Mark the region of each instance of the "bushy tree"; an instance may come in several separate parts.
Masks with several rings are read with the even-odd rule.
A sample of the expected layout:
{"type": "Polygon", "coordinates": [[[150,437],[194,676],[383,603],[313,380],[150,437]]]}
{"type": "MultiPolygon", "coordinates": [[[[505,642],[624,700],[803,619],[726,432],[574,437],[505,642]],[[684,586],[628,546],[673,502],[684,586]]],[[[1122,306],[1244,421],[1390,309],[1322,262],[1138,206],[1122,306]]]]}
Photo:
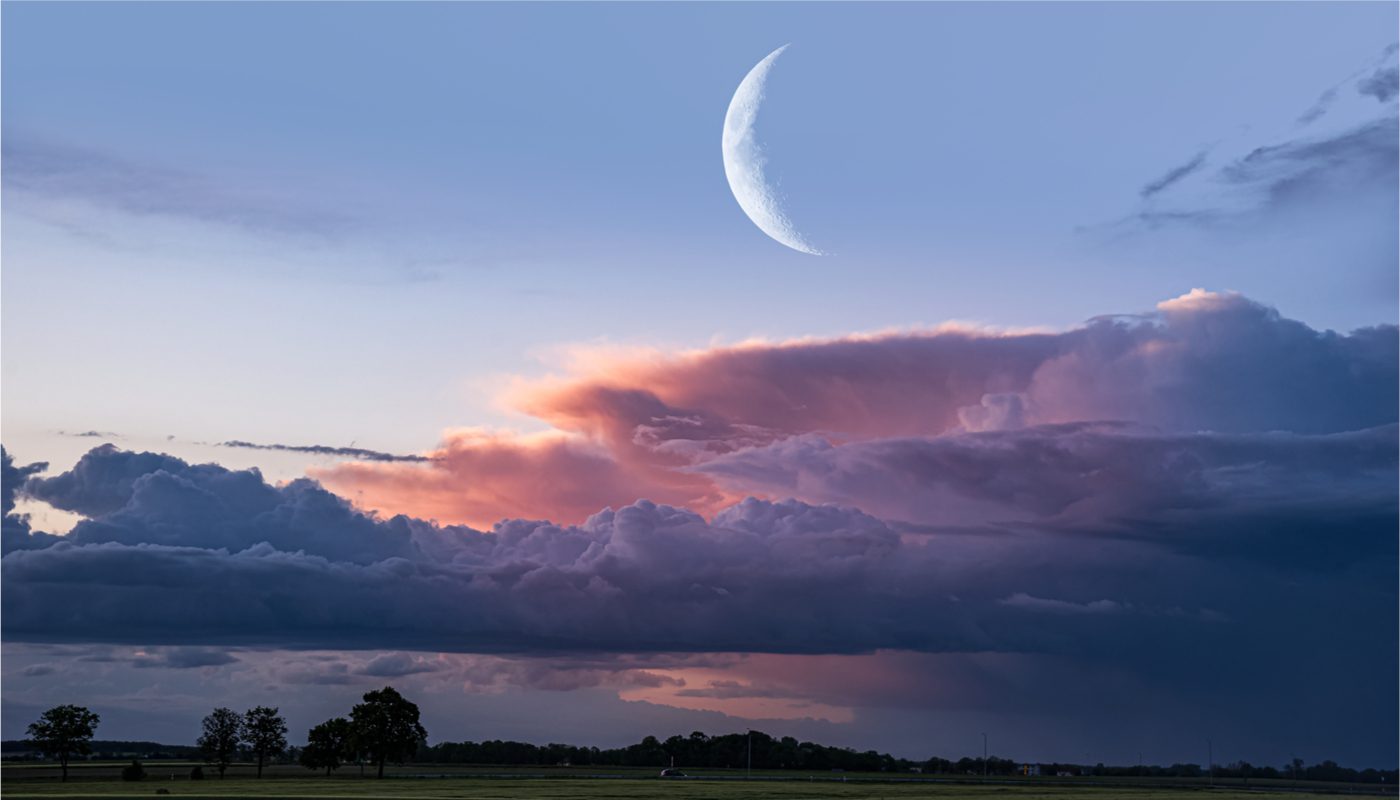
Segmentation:
{"type": "Polygon", "coordinates": [[[132,782],[141,781],[147,776],[143,766],[139,760],[134,759],[130,764],[122,769],[121,774],[122,781],[132,782]]]}
{"type": "Polygon", "coordinates": [[[278,708],[273,708],[258,706],[246,712],[242,725],[242,741],[254,755],[257,766],[257,777],[261,779],[264,762],[269,758],[280,754],[287,746],[285,736],[287,729],[285,722],[278,713],[278,708]]]}
{"type": "Polygon", "coordinates": [[[325,769],[327,775],[354,757],[355,753],[352,723],[344,718],[334,718],[311,728],[308,734],[306,747],[301,750],[300,763],[309,769],[325,769]]]}
{"type": "Polygon", "coordinates": [[[426,737],[426,732],[419,720],[419,709],[390,686],[380,690],[367,692],[363,697],[364,702],[353,707],[351,717],[355,740],[362,751],[367,753],[377,766],[377,777],[382,778],[386,761],[401,762],[415,753],[419,745],[426,737]]]}
{"type": "Polygon", "coordinates": [[[232,763],[242,738],[243,718],[231,709],[219,707],[203,719],[203,732],[197,742],[206,762],[214,766],[222,779],[228,766],[232,763]]]}
{"type": "Polygon", "coordinates": [[[43,753],[58,760],[61,767],[61,780],[66,782],[69,759],[74,755],[84,755],[90,752],[90,744],[101,717],[84,707],[73,705],[60,705],[45,711],[37,721],[28,725],[27,738],[43,753]]]}

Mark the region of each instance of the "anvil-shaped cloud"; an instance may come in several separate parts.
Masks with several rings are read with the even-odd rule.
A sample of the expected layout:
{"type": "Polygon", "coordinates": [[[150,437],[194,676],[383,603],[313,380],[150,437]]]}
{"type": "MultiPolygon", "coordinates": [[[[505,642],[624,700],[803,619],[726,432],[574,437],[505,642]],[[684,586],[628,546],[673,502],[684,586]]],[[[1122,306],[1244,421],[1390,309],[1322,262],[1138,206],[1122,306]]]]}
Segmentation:
{"type": "MultiPolygon", "coordinates": [[[[1343,606],[1355,612],[1394,589],[1397,329],[1389,325],[1342,335],[1318,332],[1241,297],[1196,291],[1140,316],[1103,318],[1062,334],[993,334],[961,330],[729,348],[657,360],[612,363],[597,374],[532,388],[523,401],[558,430],[536,438],[456,434],[428,464],[355,464],[321,473],[340,496],[307,479],[272,487],[259,474],[100,446],[60,476],[26,479],[21,492],[89,518],[61,538],[6,525],[4,564],[5,637],[156,644],[246,643],[301,647],[389,646],[444,651],[763,652],[830,653],[901,649],[935,652],[1124,652],[1164,638],[1223,635],[1222,620],[1249,619],[1246,638],[1271,631],[1281,607],[1307,618],[1343,606]],[[424,519],[526,516],[563,522],[501,521],[488,532],[424,519]],[[1320,601],[1298,585],[1324,587],[1344,578],[1350,590],[1320,601]],[[404,513],[388,517],[358,510],[342,498],[352,491],[371,506],[404,513]],[[1255,575],[1247,599],[1234,588],[1241,570],[1255,575]]],[[[7,495],[26,475],[7,461],[7,495]]]]}
{"type": "MultiPolygon", "coordinates": [[[[1062,333],[998,333],[961,329],[722,348],[672,356],[595,360],[593,371],[524,388],[518,401],[555,428],[540,435],[454,432],[428,462],[345,465],[317,474],[334,492],[307,478],[270,486],[259,473],[100,446],[52,478],[4,459],[3,631],[6,642],[112,643],[203,655],[208,647],[421,651],[590,660],[668,658],[677,666],[628,689],[628,698],[710,709],[799,697],[843,715],[822,687],[762,676],[760,667],[821,656],[823,665],[897,663],[979,664],[959,691],[992,691],[988,673],[1020,686],[1018,697],[1074,690],[1074,675],[1105,675],[1165,708],[1205,696],[1266,705],[1309,680],[1393,689],[1370,706],[1394,710],[1397,566],[1397,328],[1385,325],[1344,334],[1317,331],[1237,295],[1193,292],[1141,315],[1104,317],[1062,333]],[[33,531],[12,504],[16,492],[87,517],[64,537],[33,531]],[[748,654],[749,673],[706,671],[685,654],[748,654]],[[1022,685],[1014,674],[1060,676],[1022,685]]],[[[405,654],[375,661],[354,675],[436,674],[437,663],[405,654]]],[[[1354,704],[1322,704],[1306,712],[1307,725],[1355,723],[1354,704]]],[[[1380,710],[1360,721],[1368,730],[1394,733],[1393,716],[1380,710]]],[[[349,667],[316,681],[349,682],[349,667]]]]}
{"type": "MultiPolygon", "coordinates": [[[[1060,333],[997,333],[954,327],[907,333],[728,347],[681,354],[591,358],[583,374],[523,386],[513,399],[519,408],[551,424],[553,431],[525,436],[475,430],[450,432],[428,464],[346,464],[314,473],[324,484],[370,508],[480,526],[515,515],[578,523],[600,508],[647,498],[711,514],[749,494],[865,504],[860,496],[833,493],[812,481],[811,448],[917,437],[939,437],[1067,423],[1127,423],[1165,435],[1198,432],[1326,434],[1390,424],[1396,417],[1397,329],[1384,325],[1343,335],[1315,330],[1241,296],[1195,290],[1146,314],[1106,316],[1060,333]],[[774,479],[775,460],[787,456],[802,480],[774,479]]],[[[991,439],[972,439],[935,447],[987,447],[991,439]]],[[[1032,442],[1057,441],[1044,431],[1027,435],[1032,442]]],[[[1082,426],[1063,433],[1081,442],[1087,435],[1082,426]]],[[[916,468],[903,484],[918,493],[916,468]]]]}

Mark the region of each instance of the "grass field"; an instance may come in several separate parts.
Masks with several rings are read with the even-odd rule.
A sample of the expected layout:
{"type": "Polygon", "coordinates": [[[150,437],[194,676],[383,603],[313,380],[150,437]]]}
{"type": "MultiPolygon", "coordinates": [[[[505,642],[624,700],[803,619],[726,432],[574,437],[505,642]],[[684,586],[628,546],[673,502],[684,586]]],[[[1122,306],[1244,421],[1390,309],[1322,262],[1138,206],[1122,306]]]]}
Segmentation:
{"type": "Polygon", "coordinates": [[[352,766],[329,780],[292,765],[269,766],[263,780],[254,779],[252,766],[236,765],[222,781],[206,768],[211,777],[202,781],[187,780],[193,762],[146,762],[147,779],[137,783],[120,781],[121,762],[83,762],[70,767],[70,782],[60,784],[56,766],[9,763],[0,768],[0,794],[5,798],[96,798],[142,797],[295,799],[382,798],[389,800],[523,800],[527,798],[597,800],[659,798],[682,800],[740,800],[764,798],[830,800],[849,798],[931,798],[938,800],[1234,800],[1338,798],[1338,791],[1396,794],[1394,788],[1351,784],[1299,786],[1253,782],[1250,787],[1210,786],[1205,782],[1152,786],[1121,779],[1060,779],[977,782],[901,773],[753,773],[754,780],[745,780],[742,770],[693,770],[691,779],[661,780],[654,769],[593,768],[489,767],[420,764],[391,767],[385,780],[362,779],[352,766]]]}
{"type": "MultiPolygon", "coordinates": [[[[153,780],[136,784],[118,782],[53,784],[5,784],[3,794],[6,798],[83,798],[154,797],[158,788],[169,788],[169,797],[192,798],[384,798],[388,800],[435,800],[453,798],[476,800],[518,800],[522,798],[604,800],[637,800],[662,797],[680,800],[743,800],[747,798],[809,798],[816,800],[854,798],[921,798],[991,800],[1203,800],[1201,790],[1182,789],[1061,787],[1032,785],[984,786],[959,784],[814,781],[672,780],[553,778],[490,779],[486,778],[411,779],[397,778],[378,781],[273,778],[260,781],[246,779],[162,784],[153,780]]],[[[1262,793],[1231,790],[1208,791],[1211,800],[1257,800],[1262,793]]],[[[1308,798],[1337,797],[1332,795],[1290,793],[1274,797],[1308,798]]]]}

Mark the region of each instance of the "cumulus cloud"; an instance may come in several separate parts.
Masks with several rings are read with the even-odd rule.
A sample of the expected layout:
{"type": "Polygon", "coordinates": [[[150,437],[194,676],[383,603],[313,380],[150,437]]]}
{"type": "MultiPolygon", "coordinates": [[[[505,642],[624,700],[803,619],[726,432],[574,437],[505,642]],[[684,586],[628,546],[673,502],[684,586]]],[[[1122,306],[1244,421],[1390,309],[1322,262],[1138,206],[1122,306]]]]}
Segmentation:
{"type": "Polygon", "coordinates": [[[1169,525],[1165,521],[1198,513],[1251,515],[1334,514],[1336,518],[1386,520],[1394,511],[1397,428],[1391,425],[1351,433],[1308,436],[1288,433],[1244,434],[1176,434],[1115,425],[1078,423],[948,437],[910,437],[835,445],[818,436],[796,437],[768,447],[740,451],[696,467],[724,485],[819,503],[854,504],[884,519],[937,527],[1018,529],[1027,526],[1156,538],[1165,546],[1187,550],[1243,540],[1244,531],[1222,540],[1196,525],[1169,525]]]}
{"type": "Polygon", "coordinates": [[[0,497],[3,501],[3,518],[0,522],[0,553],[30,547],[43,547],[58,541],[55,536],[32,530],[28,515],[15,513],[16,499],[22,487],[30,476],[41,473],[48,468],[46,462],[38,462],[18,467],[10,454],[0,447],[0,497]]]}
{"type": "MultiPolygon", "coordinates": [[[[132,642],[195,647],[215,645],[424,649],[436,652],[727,652],[855,653],[884,648],[938,652],[1077,653],[1117,659],[1217,634],[1218,619],[1238,620],[1236,646],[1252,646],[1301,620],[1370,608],[1376,626],[1386,621],[1370,604],[1394,591],[1395,429],[1320,436],[1264,434],[1146,436],[1070,425],[911,440],[931,453],[860,454],[853,460],[887,472],[831,486],[890,484],[899,468],[945,483],[947,503],[1004,509],[1014,526],[987,515],[912,534],[881,519],[892,495],[868,494],[875,516],[848,506],[747,499],[707,519],[691,511],[644,501],[600,512],[578,526],[509,519],[488,531],[366,515],[307,480],[271,487],[255,474],[98,447],[68,474],[31,480],[33,491],[75,508],[125,495],[123,506],[82,522],[57,545],[12,551],[2,561],[5,639],[132,642]],[[1108,599],[1135,614],[1027,614],[1025,597],[1097,609],[1108,599]],[[1239,597],[1238,580],[1248,572],[1252,592],[1239,597]],[[155,470],[140,477],[124,460],[155,470]]],[[[203,666],[227,657],[196,649],[167,651],[162,666],[203,666]]],[[[359,671],[404,674],[427,663],[402,654],[369,662],[359,671]]],[[[287,680],[348,683],[356,671],[321,665],[287,680]]],[[[831,448],[888,446],[868,441],[831,448]]]]}
{"type": "MultiPolygon", "coordinates": [[[[838,665],[873,652],[887,665],[909,654],[993,672],[1020,686],[1058,663],[1045,691],[1069,684],[1085,663],[1133,688],[1199,696],[1201,664],[1229,691],[1282,692],[1304,672],[1396,671],[1397,327],[1385,325],[1344,334],[1315,330],[1237,294],[1193,291],[1141,314],[1104,316],[1063,332],[996,332],[962,328],[716,348],[683,354],[601,358],[572,376],[522,387],[516,400],[553,429],[527,436],[459,429],[423,463],[351,463],[316,472],[328,486],[306,478],[272,486],[258,473],[102,445],[56,476],[4,457],[5,553],[0,562],[5,642],[112,643],[74,660],[173,670],[227,666],[262,648],[362,651],[280,661],[270,683],[353,686],[388,677],[455,683],[474,692],[615,688],[631,700],[840,718],[838,665]],[[21,495],[86,517],[63,537],[37,532],[13,512],[21,495]],[[802,687],[782,679],[796,657],[811,659],[802,687]],[[750,671],[701,663],[719,653],[750,671]]],[[[949,704],[963,687],[919,688],[949,704]]]]}
{"type": "Polygon", "coordinates": [[[874,336],[723,347],[672,356],[601,359],[582,375],[527,386],[515,397],[519,407],[555,427],[552,432],[524,437],[478,431],[452,431],[428,464],[347,464],[312,471],[324,484],[368,508],[485,526],[505,516],[530,516],[577,523],[600,507],[625,505],[643,497],[712,514],[756,490],[709,480],[708,462],[807,435],[842,442],[1012,429],[1033,425],[1112,420],[1176,431],[1332,433],[1389,424],[1396,419],[1397,335],[1394,325],[1341,334],[1316,330],[1237,294],[1194,291],[1141,314],[1106,316],[1060,333],[1000,333],[958,328],[874,336]]]}

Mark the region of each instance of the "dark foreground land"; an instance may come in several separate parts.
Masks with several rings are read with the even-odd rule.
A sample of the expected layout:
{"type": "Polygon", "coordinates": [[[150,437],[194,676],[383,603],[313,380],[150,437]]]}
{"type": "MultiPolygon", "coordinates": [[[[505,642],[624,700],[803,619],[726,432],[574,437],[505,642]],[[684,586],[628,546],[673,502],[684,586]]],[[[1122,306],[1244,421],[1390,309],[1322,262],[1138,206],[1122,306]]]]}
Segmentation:
{"type": "Polygon", "coordinates": [[[253,779],[251,766],[235,766],[226,779],[188,780],[194,762],[145,762],[147,777],[138,783],[120,780],[121,762],[73,764],[68,783],[59,783],[56,766],[7,764],[0,768],[0,793],[6,798],[114,798],[118,797],[239,798],[386,798],[390,800],[521,800],[525,798],[597,800],[659,798],[682,800],[758,800],[762,798],[854,799],[859,798],[933,798],[937,800],[1278,800],[1304,800],[1349,794],[1396,795],[1394,786],[1251,781],[1247,787],[1238,782],[1174,780],[1154,784],[1138,779],[1080,778],[977,779],[898,773],[838,773],[754,772],[751,780],[737,770],[693,770],[684,779],[659,779],[655,769],[595,768],[466,767],[455,765],[414,764],[391,768],[384,780],[360,777],[357,767],[346,768],[330,779],[290,765],[269,767],[263,780],[253,779]]]}

